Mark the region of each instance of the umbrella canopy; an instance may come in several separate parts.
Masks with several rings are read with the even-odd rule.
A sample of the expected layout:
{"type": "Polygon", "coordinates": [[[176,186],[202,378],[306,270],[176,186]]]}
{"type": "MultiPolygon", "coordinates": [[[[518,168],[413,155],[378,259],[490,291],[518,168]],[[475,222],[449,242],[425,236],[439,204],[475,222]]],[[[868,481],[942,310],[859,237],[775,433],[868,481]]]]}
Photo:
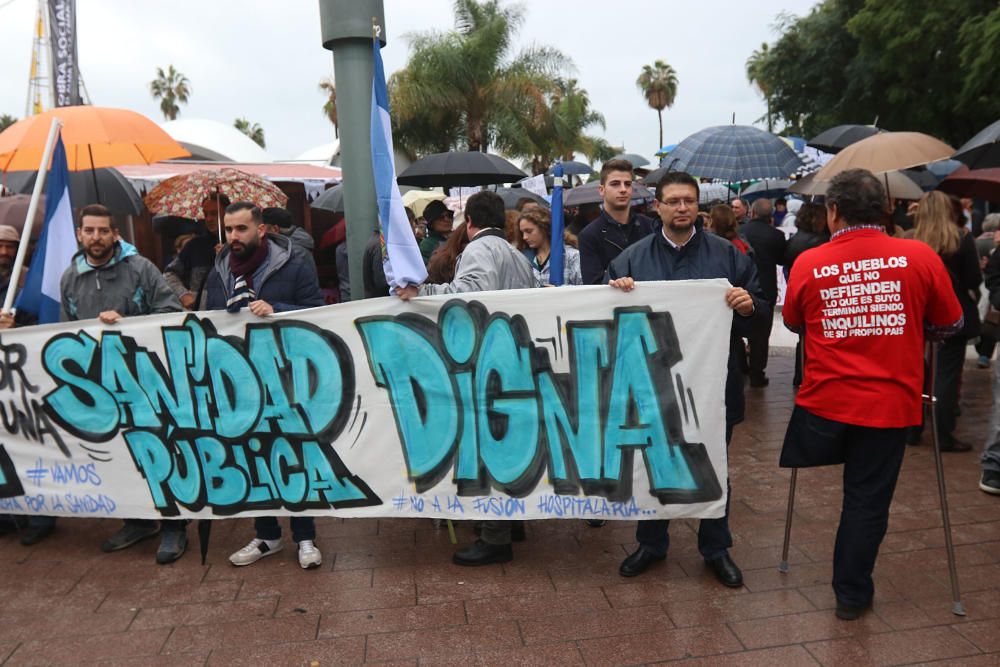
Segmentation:
{"type": "MultiPolygon", "coordinates": [[[[919,198],[924,194],[920,186],[903,172],[898,170],[875,173],[886,188],[888,197],[914,200],[919,198]]],[[[803,195],[820,196],[825,195],[830,183],[830,180],[820,178],[822,171],[794,183],[787,191],[803,195]]]]}
{"type": "Polygon", "coordinates": [[[663,156],[668,154],[678,145],[675,143],[673,144],[669,144],[662,147],[655,153],[658,156],[663,156]]]}
{"type": "Polygon", "coordinates": [[[971,170],[967,167],[961,167],[943,180],[938,187],[941,191],[961,197],[967,197],[981,199],[992,202],[1000,202],[1000,168],[992,168],[971,170]]]}
{"type": "Polygon", "coordinates": [[[794,150],[778,137],[765,131],[749,126],[727,125],[706,128],[684,139],[668,156],[666,165],[676,171],[685,171],[694,175],[728,181],[738,181],[763,178],[787,178],[802,166],[802,162],[794,150]]]}
{"type": "Polygon", "coordinates": [[[649,160],[643,156],[635,153],[621,153],[613,156],[611,159],[622,159],[631,162],[634,168],[644,167],[650,164],[649,160]]]}
{"type": "Polygon", "coordinates": [[[284,207],[288,198],[277,186],[259,177],[231,168],[226,168],[215,171],[203,170],[171,177],[158,184],[145,198],[145,203],[152,213],[195,219],[202,218],[201,205],[204,200],[217,194],[225,195],[232,201],[249,201],[262,208],[273,207],[284,207]]]}
{"type": "Polygon", "coordinates": [[[525,173],[506,160],[496,155],[474,151],[431,154],[414,162],[396,177],[398,184],[425,187],[439,186],[444,187],[467,187],[490,184],[510,183],[526,177],[525,173]]]}
{"type": "Polygon", "coordinates": [[[129,164],[148,164],[172,158],[186,157],[191,154],[150,119],[130,110],[90,106],[72,106],[56,108],[21,120],[0,133],[0,171],[38,170],[52,118],[57,117],[63,122],[62,137],[66,150],[69,171],[75,171],[129,164]]]}
{"type": "MultiPolygon", "coordinates": [[[[139,216],[145,208],[142,199],[134,187],[118,170],[111,168],[102,168],[90,171],[71,172],[69,183],[71,201],[78,208],[94,203],[105,204],[115,215],[126,215],[139,216]]],[[[37,171],[17,171],[6,174],[8,185],[15,193],[30,194],[34,186],[37,171]]]]}
{"type": "Polygon", "coordinates": [[[926,134],[914,132],[884,132],[855,143],[845,148],[816,173],[816,179],[827,181],[843,171],[856,168],[866,169],[874,173],[906,169],[948,158],[954,152],[953,148],[937,139],[926,134]]]}
{"type": "MultiPolygon", "coordinates": [[[[592,182],[571,189],[566,192],[563,202],[564,206],[576,206],[593,203],[602,203],[603,199],[598,189],[600,184],[596,182],[592,182]]],[[[652,201],[654,197],[653,191],[638,183],[633,184],[633,193],[630,203],[633,205],[644,202],[652,201]]]]}
{"type": "Polygon", "coordinates": [[[880,128],[868,125],[847,124],[839,125],[824,131],[812,138],[807,145],[827,153],[838,153],[845,148],[859,141],[883,132],[880,128]]]}
{"type": "Polygon", "coordinates": [[[444,200],[446,196],[440,189],[425,190],[417,189],[411,189],[402,195],[403,205],[411,208],[417,217],[422,216],[425,208],[432,201],[439,200],[444,200]]]}
{"type": "Polygon", "coordinates": [[[310,204],[310,208],[327,211],[333,213],[344,213],[343,182],[326,190],[310,204]]]}
{"type": "Polygon", "coordinates": [[[952,157],[964,163],[972,170],[1000,167],[1000,119],[982,130],[960,147],[952,157]]]}
{"type": "Polygon", "coordinates": [[[778,197],[784,194],[792,184],[792,181],[785,179],[764,179],[748,187],[741,192],[741,198],[752,200],[765,197],[767,198],[778,197]]]}
{"type": "MultiPolygon", "coordinates": [[[[593,169],[588,165],[578,161],[571,160],[561,162],[564,175],[591,175],[595,173],[593,169]]],[[[554,174],[555,165],[554,165],[547,170],[546,174],[550,176],[554,174]]]]}
{"type": "Polygon", "coordinates": [[[523,198],[528,198],[547,208],[551,205],[544,197],[523,188],[512,188],[498,187],[493,191],[501,197],[504,201],[505,209],[515,209],[518,201],[523,198]]]}
{"type": "MultiPolygon", "coordinates": [[[[23,228],[31,199],[29,195],[19,194],[0,198],[0,224],[12,226],[21,232],[23,228]]],[[[32,229],[32,237],[37,238],[40,234],[44,223],[45,205],[43,194],[36,212],[35,219],[32,229]]]]}

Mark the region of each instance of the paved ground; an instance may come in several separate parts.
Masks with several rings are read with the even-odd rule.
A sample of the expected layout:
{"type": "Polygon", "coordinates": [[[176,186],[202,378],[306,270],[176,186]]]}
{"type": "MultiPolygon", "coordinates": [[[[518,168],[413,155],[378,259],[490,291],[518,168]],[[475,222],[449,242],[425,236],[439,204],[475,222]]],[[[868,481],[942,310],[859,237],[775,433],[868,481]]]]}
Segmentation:
{"type": "MultiPolygon", "coordinates": [[[[791,402],[791,357],[772,357],[769,389],[748,391],[749,422],[737,429],[732,447],[734,558],[745,570],[746,587],[733,591],[716,584],[697,557],[692,524],[677,523],[669,560],[634,581],[619,577],[617,566],[632,547],[634,523],[621,523],[594,530],[578,520],[531,523],[527,542],[515,546],[516,560],[509,565],[470,569],[451,566],[449,536],[426,520],[323,520],[318,523],[325,563],[320,571],[301,572],[290,550],[245,569],[234,569],[225,558],[252,535],[249,520],[217,523],[207,567],[191,553],[173,566],[155,566],[153,541],[119,554],[101,555],[97,544],[118,526],[115,521],[62,521],[56,536],[31,549],[9,537],[0,538],[0,662],[7,665],[97,662],[142,665],[290,664],[323,665],[380,662],[396,664],[645,664],[678,660],[701,665],[881,665],[939,661],[951,665],[1000,665],[1000,499],[978,491],[977,454],[945,454],[962,589],[968,617],[953,617],[931,451],[927,445],[909,448],[877,572],[874,612],[854,623],[835,620],[830,586],[832,544],[840,503],[839,468],[802,472],[788,574],[778,573],[789,474],[775,465],[791,402]]],[[[959,435],[981,443],[989,414],[989,372],[969,367],[965,376],[959,435]]],[[[460,540],[470,540],[470,525],[459,525],[460,540]]]]}

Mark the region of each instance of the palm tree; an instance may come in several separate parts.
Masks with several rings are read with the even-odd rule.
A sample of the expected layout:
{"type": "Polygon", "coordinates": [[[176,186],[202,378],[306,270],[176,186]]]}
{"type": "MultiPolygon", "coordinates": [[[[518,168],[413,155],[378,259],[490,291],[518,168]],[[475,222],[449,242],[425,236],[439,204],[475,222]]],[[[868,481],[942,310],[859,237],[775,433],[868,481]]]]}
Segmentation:
{"type": "Polygon", "coordinates": [[[339,126],[337,110],[337,101],[335,83],[333,77],[324,77],[319,84],[319,90],[327,95],[327,99],[323,106],[323,112],[334,126],[335,132],[335,138],[339,138],[339,126]]]}
{"type": "Polygon", "coordinates": [[[656,60],[653,65],[645,65],[636,81],[638,87],[646,99],[649,106],[657,110],[659,121],[659,146],[663,146],[663,132],[662,113],[663,109],[671,107],[674,103],[677,94],[678,80],[675,70],[668,64],[661,60],[656,60]]]}
{"type": "Polygon", "coordinates": [[[239,118],[234,120],[234,127],[252,140],[262,148],[266,148],[263,128],[258,123],[252,123],[244,118],[239,118]]]}
{"type": "Polygon", "coordinates": [[[548,47],[533,47],[511,55],[512,44],[524,17],[521,7],[501,7],[498,0],[455,0],[455,30],[446,33],[432,32],[414,35],[411,39],[413,50],[407,67],[392,77],[390,96],[394,121],[407,151],[420,150],[422,141],[433,140],[431,133],[449,140],[457,133],[468,150],[485,151],[495,138],[500,118],[529,101],[541,108],[560,70],[568,68],[571,63],[558,51],[548,47]],[[414,127],[424,133],[419,141],[401,131],[401,127],[414,127]]]}
{"type": "Polygon", "coordinates": [[[764,65],[769,55],[769,47],[767,43],[762,43],[761,47],[753,52],[746,62],[745,67],[746,75],[749,82],[756,87],[765,100],[767,107],[766,116],[768,131],[773,133],[773,121],[771,111],[771,101],[770,96],[771,88],[764,75],[764,65]]]}
{"type": "Polygon", "coordinates": [[[152,96],[160,101],[160,108],[166,120],[175,120],[179,112],[178,103],[186,104],[192,91],[189,80],[170,64],[166,72],[161,68],[157,67],[157,77],[150,84],[150,89],[152,96]]]}
{"type": "Polygon", "coordinates": [[[11,115],[7,114],[2,114],[0,117],[0,132],[17,122],[17,118],[11,115]]]}

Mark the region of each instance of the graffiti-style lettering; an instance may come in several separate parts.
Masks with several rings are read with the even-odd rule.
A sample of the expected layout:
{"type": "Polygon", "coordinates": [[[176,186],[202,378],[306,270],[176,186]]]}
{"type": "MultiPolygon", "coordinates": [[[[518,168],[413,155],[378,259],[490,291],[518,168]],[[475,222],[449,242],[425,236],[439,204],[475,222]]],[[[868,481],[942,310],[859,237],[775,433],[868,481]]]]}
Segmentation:
{"type": "Polygon", "coordinates": [[[154,504],[164,516],[176,516],[182,507],[196,512],[207,507],[217,515],[231,515],[248,509],[316,509],[375,505],[381,502],[364,481],[349,472],[331,444],[345,428],[354,394],[354,369],[349,350],[339,337],[306,323],[288,321],[248,326],[245,339],[219,336],[209,322],[190,315],[180,327],[163,327],[164,360],[117,332],[107,332],[100,343],[83,332],[61,334],[51,339],[42,352],[43,365],[57,386],[43,398],[46,413],[69,432],[89,440],[104,441],[122,433],[136,467],[146,481],[154,504]]]}
{"type": "Polygon", "coordinates": [[[367,317],[356,321],[376,384],[388,392],[411,482],[419,493],[432,488],[451,470],[460,496],[484,496],[492,487],[516,498],[530,494],[546,472],[556,494],[601,496],[621,504],[632,498],[633,457],[642,455],[651,494],[663,504],[704,502],[721,498],[722,490],[703,444],[685,442],[671,369],[682,357],[671,315],[636,306],[616,309],[613,321],[567,322],[570,373],[554,374],[546,348],[535,348],[522,317],[488,312],[481,303],[453,300],[440,309],[437,322],[411,314],[367,317]]]}

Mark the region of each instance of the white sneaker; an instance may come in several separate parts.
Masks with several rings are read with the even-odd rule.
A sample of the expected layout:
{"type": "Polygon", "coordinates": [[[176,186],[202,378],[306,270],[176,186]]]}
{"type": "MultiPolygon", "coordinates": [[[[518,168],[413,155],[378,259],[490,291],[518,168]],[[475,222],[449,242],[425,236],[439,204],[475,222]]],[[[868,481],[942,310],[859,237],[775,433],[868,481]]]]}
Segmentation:
{"type": "Polygon", "coordinates": [[[311,569],[319,567],[322,563],[322,556],[320,551],[315,545],[312,540],[303,540],[298,543],[298,558],[300,565],[303,569],[311,569]]]}
{"type": "Polygon", "coordinates": [[[232,554],[229,558],[230,562],[235,566],[244,566],[249,565],[259,560],[264,557],[276,553],[281,550],[283,545],[280,540],[270,541],[254,538],[247,546],[232,554]]]}

